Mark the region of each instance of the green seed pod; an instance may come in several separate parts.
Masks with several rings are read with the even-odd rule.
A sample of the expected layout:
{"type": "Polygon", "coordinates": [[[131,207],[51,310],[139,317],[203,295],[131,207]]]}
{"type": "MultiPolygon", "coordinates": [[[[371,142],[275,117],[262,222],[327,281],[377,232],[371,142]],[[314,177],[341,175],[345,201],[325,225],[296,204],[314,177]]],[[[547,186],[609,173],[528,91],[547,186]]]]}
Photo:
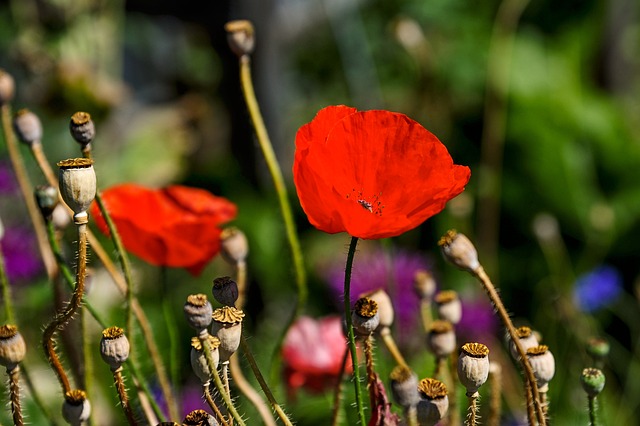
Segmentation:
{"type": "Polygon", "coordinates": [[[604,374],[601,370],[594,368],[585,368],[582,372],[580,380],[583,388],[589,397],[596,397],[604,388],[606,379],[604,374]]]}

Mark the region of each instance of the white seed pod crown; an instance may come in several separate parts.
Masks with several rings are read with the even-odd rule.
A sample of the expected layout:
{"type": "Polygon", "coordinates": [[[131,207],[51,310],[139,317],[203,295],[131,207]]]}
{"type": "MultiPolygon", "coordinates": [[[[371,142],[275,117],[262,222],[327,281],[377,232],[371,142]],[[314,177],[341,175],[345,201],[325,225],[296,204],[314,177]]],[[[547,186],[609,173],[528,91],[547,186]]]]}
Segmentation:
{"type": "Polygon", "coordinates": [[[65,399],[62,408],[62,414],[64,419],[72,426],[79,426],[89,419],[91,412],[91,405],[84,390],[71,390],[66,393],[64,397],[65,399]]]}
{"type": "MultiPolygon", "coordinates": [[[[203,384],[209,382],[212,376],[211,375],[203,345],[198,337],[193,337],[191,341],[191,345],[190,360],[193,371],[203,384]]],[[[220,356],[219,349],[220,342],[217,337],[208,335],[207,338],[211,347],[211,354],[214,366],[217,368],[220,356]]]]}
{"type": "Polygon", "coordinates": [[[242,320],[245,314],[240,310],[233,307],[225,306],[215,310],[212,315],[213,320],[210,327],[210,334],[216,336],[220,341],[219,352],[220,350],[220,361],[224,362],[228,361],[231,355],[238,349],[240,342],[242,330],[242,320]]]}
{"type": "Polygon", "coordinates": [[[122,328],[114,326],[103,330],[100,345],[101,358],[109,365],[112,370],[116,370],[128,359],[130,350],[130,344],[122,328]]]}
{"type": "Polygon", "coordinates": [[[85,224],[87,216],[86,211],[94,200],[96,193],[96,177],[92,160],[83,158],[76,158],[64,160],[58,163],[59,171],[59,184],[61,196],[65,202],[73,211],[75,215],[76,221],[84,219],[85,224]]]}
{"type": "Polygon", "coordinates": [[[26,354],[26,344],[24,339],[15,325],[2,325],[0,328],[0,364],[6,367],[8,371],[12,370],[17,364],[23,360],[26,354]]]}
{"type": "Polygon", "coordinates": [[[545,393],[548,389],[548,385],[555,373],[555,360],[551,352],[545,344],[527,349],[527,356],[528,358],[540,391],[545,393]]]}
{"type": "Polygon", "coordinates": [[[489,374],[490,364],[488,355],[489,351],[488,347],[480,343],[467,343],[462,346],[460,355],[458,359],[457,369],[460,382],[465,386],[467,392],[467,396],[472,396],[478,391],[479,387],[485,383],[489,374]]]}

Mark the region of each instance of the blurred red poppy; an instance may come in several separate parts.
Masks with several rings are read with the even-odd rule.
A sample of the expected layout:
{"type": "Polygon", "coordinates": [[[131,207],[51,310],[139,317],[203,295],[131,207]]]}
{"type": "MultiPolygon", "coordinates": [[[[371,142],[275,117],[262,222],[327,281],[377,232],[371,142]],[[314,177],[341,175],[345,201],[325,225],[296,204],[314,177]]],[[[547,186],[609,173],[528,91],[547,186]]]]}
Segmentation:
{"type": "MultiPolygon", "coordinates": [[[[154,265],[186,268],[192,275],[198,275],[206,265],[219,251],[221,231],[218,226],[235,218],[237,209],[233,203],[224,198],[215,196],[206,190],[177,185],[161,189],[152,189],[133,184],[122,184],[110,188],[101,193],[105,205],[120,234],[123,244],[127,250],[154,265]]],[[[108,235],[108,228],[95,202],[90,210],[100,231],[108,235]]]]}
{"type": "Polygon", "coordinates": [[[321,110],[312,121],[299,129],[296,136],[296,149],[293,168],[294,180],[300,203],[312,225],[328,233],[346,232],[355,237],[374,239],[396,236],[416,227],[430,217],[442,211],[448,201],[462,192],[470,177],[469,167],[455,165],[446,148],[437,138],[418,123],[402,114],[378,110],[361,112],[347,106],[331,106],[321,110]]]}
{"type": "MultiPolygon", "coordinates": [[[[290,396],[295,396],[296,391],[302,387],[311,392],[320,392],[335,385],[340,378],[340,372],[346,348],[346,338],[342,330],[342,319],[338,316],[325,317],[319,320],[303,316],[298,319],[289,330],[284,341],[282,351],[285,377],[290,396]]],[[[346,365],[345,373],[348,374],[352,372],[350,357],[346,365]]]]}

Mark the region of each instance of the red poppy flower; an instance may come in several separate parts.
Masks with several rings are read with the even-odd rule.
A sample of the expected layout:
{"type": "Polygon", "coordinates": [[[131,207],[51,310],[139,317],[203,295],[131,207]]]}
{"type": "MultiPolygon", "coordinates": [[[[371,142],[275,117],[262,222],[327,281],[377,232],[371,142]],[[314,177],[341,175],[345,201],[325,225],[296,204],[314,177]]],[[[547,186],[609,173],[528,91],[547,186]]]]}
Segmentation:
{"type": "Polygon", "coordinates": [[[448,201],[463,191],[470,177],[469,167],[455,165],[446,148],[437,138],[418,123],[402,114],[378,110],[361,112],[347,106],[331,106],[321,110],[312,121],[299,129],[296,136],[296,149],[293,170],[295,186],[303,209],[312,225],[328,233],[346,232],[355,237],[374,239],[396,236],[416,227],[430,217],[442,211],[448,201]]]}
{"type": "MultiPolygon", "coordinates": [[[[289,330],[283,343],[282,353],[284,364],[284,374],[291,397],[301,386],[312,392],[320,392],[335,385],[339,378],[342,362],[346,348],[346,338],[342,330],[342,319],[338,316],[332,316],[317,320],[303,316],[298,319],[289,330]]],[[[345,374],[352,372],[350,357],[347,361],[345,374]]]]}
{"type": "MultiPolygon", "coordinates": [[[[220,232],[219,225],[233,219],[237,210],[235,205],[224,198],[215,196],[206,190],[177,185],[161,189],[152,189],[132,184],[122,184],[110,188],[101,193],[105,205],[120,234],[123,244],[127,250],[154,265],[185,268],[194,275],[198,275],[220,248],[220,232]]],[[[90,211],[100,231],[108,235],[108,228],[95,202],[90,211]]]]}

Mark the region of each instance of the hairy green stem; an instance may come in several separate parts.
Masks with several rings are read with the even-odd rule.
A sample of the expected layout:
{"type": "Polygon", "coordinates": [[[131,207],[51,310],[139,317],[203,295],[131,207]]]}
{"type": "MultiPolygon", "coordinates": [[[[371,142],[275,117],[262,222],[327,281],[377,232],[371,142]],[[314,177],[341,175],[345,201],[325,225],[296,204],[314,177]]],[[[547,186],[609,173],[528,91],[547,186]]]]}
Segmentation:
{"type": "Polygon", "coordinates": [[[590,396],[589,395],[588,400],[589,422],[590,426],[595,426],[597,425],[596,416],[596,397],[594,396],[590,396]]]}

